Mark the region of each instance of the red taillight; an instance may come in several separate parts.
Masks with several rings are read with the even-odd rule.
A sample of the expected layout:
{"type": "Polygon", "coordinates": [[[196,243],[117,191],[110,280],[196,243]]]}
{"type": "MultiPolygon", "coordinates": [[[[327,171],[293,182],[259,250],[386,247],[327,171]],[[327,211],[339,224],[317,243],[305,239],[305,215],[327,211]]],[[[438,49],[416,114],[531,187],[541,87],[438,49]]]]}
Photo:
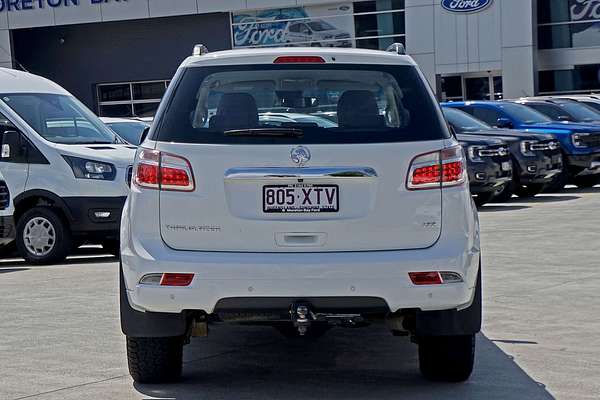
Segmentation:
{"type": "Polygon", "coordinates": [[[439,272],[409,272],[409,276],[411,280],[414,285],[438,285],[443,283],[442,277],[439,272]]]}
{"type": "Polygon", "coordinates": [[[325,63],[325,61],[322,57],[316,56],[281,56],[275,59],[274,64],[300,63],[325,63]]]}
{"type": "Polygon", "coordinates": [[[136,158],[136,165],[134,169],[134,173],[133,182],[139,187],[163,190],[178,191],[193,191],[195,187],[191,165],[185,158],[178,156],[153,150],[145,149],[140,149],[136,158]]]}
{"type": "Polygon", "coordinates": [[[415,158],[412,162],[409,171],[407,182],[407,188],[410,190],[416,190],[431,189],[458,185],[464,183],[466,179],[465,159],[460,145],[451,148],[421,155],[415,158]]]}
{"type": "Polygon", "coordinates": [[[186,273],[163,273],[160,283],[161,286],[179,286],[181,287],[190,285],[194,277],[194,274],[186,273]]]}

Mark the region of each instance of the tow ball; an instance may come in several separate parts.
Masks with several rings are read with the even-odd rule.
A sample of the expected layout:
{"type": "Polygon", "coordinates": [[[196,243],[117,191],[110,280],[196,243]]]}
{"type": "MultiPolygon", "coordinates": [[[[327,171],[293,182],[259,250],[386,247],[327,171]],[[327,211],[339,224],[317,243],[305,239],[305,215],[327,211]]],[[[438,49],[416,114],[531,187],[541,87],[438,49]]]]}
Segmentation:
{"type": "Polygon", "coordinates": [[[291,319],[294,325],[298,330],[300,336],[305,336],[307,331],[315,317],[308,304],[306,303],[293,303],[290,308],[290,313],[291,319]]]}

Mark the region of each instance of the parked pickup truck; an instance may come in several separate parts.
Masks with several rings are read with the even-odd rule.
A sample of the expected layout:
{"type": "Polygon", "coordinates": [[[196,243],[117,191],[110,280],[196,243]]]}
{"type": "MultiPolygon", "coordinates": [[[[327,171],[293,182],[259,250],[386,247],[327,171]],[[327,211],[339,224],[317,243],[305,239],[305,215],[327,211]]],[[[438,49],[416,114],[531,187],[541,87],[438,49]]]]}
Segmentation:
{"type": "Polygon", "coordinates": [[[532,197],[541,192],[545,187],[553,182],[554,178],[562,172],[563,166],[561,150],[559,142],[550,135],[521,131],[494,128],[464,112],[455,108],[444,107],[443,111],[447,121],[456,132],[463,135],[473,135],[499,139],[505,141],[513,163],[513,174],[511,183],[505,186],[504,190],[495,196],[495,201],[504,201],[510,199],[514,193],[520,197],[532,197]]]}
{"type": "Polygon", "coordinates": [[[514,129],[525,130],[529,132],[550,134],[560,142],[563,154],[564,169],[555,179],[551,186],[552,190],[561,190],[568,182],[581,187],[591,187],[600,182],[600,126],[566,122],[556,122],[537,111],[524,105],[506,101],[469,101],[467,102],[454,102],[442,104],[444,107],[457,108],[466,112],[490,125],[504,129],[514,129]]]}

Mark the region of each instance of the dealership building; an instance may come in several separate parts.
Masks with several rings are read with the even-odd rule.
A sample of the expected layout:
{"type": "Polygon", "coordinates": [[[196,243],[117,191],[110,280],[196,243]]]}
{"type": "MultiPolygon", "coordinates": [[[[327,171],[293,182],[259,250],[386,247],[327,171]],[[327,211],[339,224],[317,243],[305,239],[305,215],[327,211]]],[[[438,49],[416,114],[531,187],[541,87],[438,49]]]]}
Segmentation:
{"type": "Polygon", "coordinates": [[[48,77],[65,87],[99,114],[105,116],[152,116],[179,63],[190,53],[195,44],[202,43],[212,51],[235,48],[277,46],[333,46],[384,49],[394,42],[401,42],[420,65],[441,100],[512,98],[543,93],[587,93],[600,90],[600,0],[369,0],[353,1],[309,0],[0,0],[0,65],[25,70],[48,77]]]}

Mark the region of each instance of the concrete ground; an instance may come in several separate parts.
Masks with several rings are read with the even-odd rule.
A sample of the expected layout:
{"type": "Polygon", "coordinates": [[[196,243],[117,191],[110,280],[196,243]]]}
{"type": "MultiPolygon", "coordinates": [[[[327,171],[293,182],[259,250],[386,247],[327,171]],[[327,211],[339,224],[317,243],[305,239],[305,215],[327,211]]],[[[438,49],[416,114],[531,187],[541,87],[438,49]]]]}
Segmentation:
{"type": "Polygon", "coordinates": [[[120,333],[117,310],[117,264],[114,259],[100,255],[82,254],[62,265],[46,267],[31,267],[18,260],[0,260],[0,399],[230,399],[301,399],[316,398],[371,399],[570,399],[600,399],[600,188],[585,190],[571,190],[526,201],[515,199],[507,204],[483,207],[481,211],[484,255],[484,330],[479,337],[475,371],[470,381],[463,384],[438,384],[424,381],[418,374],[416,348],[407,339],[393,337],[379,327],[357,330],[334,330],[318,341],[285,340],[269,328],[217,326],[209,338],[194,340],[186,349],[183,382],[172,385],[134,385],[127,372],[123,337],[120,333]]]}

